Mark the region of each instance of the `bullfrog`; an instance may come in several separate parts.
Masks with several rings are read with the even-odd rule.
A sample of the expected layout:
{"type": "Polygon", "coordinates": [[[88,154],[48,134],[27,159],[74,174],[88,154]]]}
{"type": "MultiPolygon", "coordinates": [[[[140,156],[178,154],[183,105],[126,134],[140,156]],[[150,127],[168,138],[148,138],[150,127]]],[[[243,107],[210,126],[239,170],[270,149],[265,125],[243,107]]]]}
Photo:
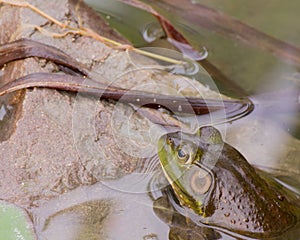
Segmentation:
{"type": "Polygon", "coordinates": [[[164,174],[168,181],[179,204],[173,204],[176,209],[184,214],[188,213],[190,220],[201,226],[206,226],[226,232],[232,232],[241,235],[256,238],[266,238],[278,236],[286,231],[296,225],[299,219],[299,207],[294,204],[292,200],[258,173],[256,169],[248,163],[244,156],[236,149],[223,141],[221,134],[215,127],[209,126],[202,127],[194,134],[179,132],[165,134],[159,139],[158,146],[158,155],[164,174]]]}

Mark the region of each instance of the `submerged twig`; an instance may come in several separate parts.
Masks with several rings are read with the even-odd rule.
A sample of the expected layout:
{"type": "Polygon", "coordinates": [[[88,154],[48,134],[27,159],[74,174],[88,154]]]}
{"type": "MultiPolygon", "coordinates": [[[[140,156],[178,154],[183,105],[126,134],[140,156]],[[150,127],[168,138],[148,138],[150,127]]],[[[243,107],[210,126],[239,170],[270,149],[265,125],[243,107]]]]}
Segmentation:
{"type": "Polygon", "coordinates": [[[62,28],[68,28],[70,27],[66,24],[62,23],[54,18],[45,13],[38,8],[37,8],[29,3],[25,1],[17,0],[0,0],[0,5],[1,3],[5,4],[18,7],[28,8],[45,18],[54,23],[62,28]]]}

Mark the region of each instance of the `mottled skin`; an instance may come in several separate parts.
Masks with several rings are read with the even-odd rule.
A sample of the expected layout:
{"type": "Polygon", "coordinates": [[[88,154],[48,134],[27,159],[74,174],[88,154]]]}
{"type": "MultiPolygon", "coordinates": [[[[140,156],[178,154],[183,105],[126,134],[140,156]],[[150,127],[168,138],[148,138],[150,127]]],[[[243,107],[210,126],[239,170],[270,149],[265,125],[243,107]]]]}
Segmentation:
{"type": "Polygon", "coordinates": [[[193,210],[193,215],[192,220],[197,223],[205,224],[247,236],[263,238],[278,235],[295,225],[297,221],[296,212],[298,209],[290,203],[288,199],[271,186],[262,178],[258,175],[256,171],[237,150],[223,141],[219,131],[212,127],[203,127],[195,134],[186,134],[181,132],[164,135],[159,142],[159,158],[166,177],[170,183],[182,207],[193,210]]]}

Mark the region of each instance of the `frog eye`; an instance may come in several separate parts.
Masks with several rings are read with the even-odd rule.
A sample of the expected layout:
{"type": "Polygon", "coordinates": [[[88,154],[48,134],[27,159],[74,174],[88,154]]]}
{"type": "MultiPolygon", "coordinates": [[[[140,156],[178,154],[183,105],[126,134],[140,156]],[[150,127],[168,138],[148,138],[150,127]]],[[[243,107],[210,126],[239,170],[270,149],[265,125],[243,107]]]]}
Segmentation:
{"type": "Polygon", "coordinates": [[[177,155],[179,160],[183,163],[186,163],[190,156],[189,154],[185,152],[182,148],[179,148],[177,151],[177,155]]]}
{"type": "Polygon", "coordinates": [[[191,182],[190,180],[192,190],[196,193],[199,194],[204,194],[209,190],[212,183],[212,179],[210,174],[203,171],[195,171],[191,177],[191,182]]]}

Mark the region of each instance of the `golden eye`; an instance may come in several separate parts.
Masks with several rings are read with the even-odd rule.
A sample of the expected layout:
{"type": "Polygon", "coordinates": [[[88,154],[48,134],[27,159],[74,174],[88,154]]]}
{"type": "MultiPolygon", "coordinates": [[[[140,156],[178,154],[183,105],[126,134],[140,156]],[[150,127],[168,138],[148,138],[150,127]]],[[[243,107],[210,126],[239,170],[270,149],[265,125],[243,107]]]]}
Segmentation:
{"type": "Polygon", "coordinates": [[[189,154],[185,152],[182,148],[179,148],[177,151],[177,155],[179,160],[184,163],[186,163],[186,162],[189,158],[189,154]]]}
{"type": "Polygon", "coordinates": [[[209,173],[208,173],[204,171],[196,171],[192,174],[191,179],[191,187],[194,192],[200,194],[204,194],[209,190],[212,183],[212,179],[209,173]]]}

